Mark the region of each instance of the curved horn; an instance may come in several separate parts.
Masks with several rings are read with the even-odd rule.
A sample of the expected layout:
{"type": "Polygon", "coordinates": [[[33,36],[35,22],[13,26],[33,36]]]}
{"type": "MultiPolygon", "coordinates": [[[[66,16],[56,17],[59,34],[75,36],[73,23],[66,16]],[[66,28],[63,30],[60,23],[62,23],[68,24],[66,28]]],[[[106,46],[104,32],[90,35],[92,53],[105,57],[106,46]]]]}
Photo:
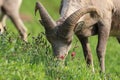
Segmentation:
{"type": "Polygon", "coordinates": [[[93,6],[89,7],[85,7],[78,10],[69,16],[60,27],[59,32],[60,32],[60,36],[65,38],[69,38],[73,35],[73,31],[75,26],[80,18],[84,15],[88,13],[94,12],[98,13],[96,14],[100,16],[101,15],[97,9],[93,6]]]}
{"type": "Polygon", "coordinates": [[[40,20],[40,21],[47,31],[48,30],[53,29],[56,25],[56,23],[51,17],[48,13],[47,11],[40,2],[36,2],[35,13],[35,15],[38,9],[42,20],[40,20]]]}

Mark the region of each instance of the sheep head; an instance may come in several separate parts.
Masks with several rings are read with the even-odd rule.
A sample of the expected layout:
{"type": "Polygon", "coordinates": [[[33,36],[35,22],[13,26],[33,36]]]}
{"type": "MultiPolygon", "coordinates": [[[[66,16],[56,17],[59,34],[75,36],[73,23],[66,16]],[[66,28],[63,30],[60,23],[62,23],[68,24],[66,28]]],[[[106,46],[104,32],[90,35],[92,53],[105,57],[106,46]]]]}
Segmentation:
{"type": "MultiPolygon", "coordinates": [[[[63,20],[58,20],[57,22],[53,20],[46,10],[40,2],[37,2],[36,4],[35,11],[36,14],[37,10],[38,10],[40,14],[41,19],[40,22],[43,26],[44,26],[47,39],[50,43],[52,46],[53,52],[56,57],[59,58],[62,56],[66,57],[65,56],[69,53],[68,52],[70,49],[73,35],[75,31],[76,25],[79,19],[85,14],[91,12],[96,12],[96,8],[92,7],[86,8],[86,7],[79,10],[78,10],[69,16],[67,19],[63,20]]],[[[82,27],[83,23],[84,24],[83,20],[82,22],[79,22],[79,27],[82,27]]]]}

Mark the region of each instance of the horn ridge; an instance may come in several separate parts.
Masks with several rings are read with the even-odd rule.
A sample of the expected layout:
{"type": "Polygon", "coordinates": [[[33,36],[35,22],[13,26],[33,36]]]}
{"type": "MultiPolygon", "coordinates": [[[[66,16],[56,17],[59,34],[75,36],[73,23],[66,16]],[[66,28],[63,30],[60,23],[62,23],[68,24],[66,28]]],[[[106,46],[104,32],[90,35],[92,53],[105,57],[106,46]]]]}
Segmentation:
{"type": "Polygon", "coordinates": [[[91,7],[84,7],[76,11],[67,18],[60,27],[59,31],[60,35],[64,37],[69,38],[73,35],[74,31],[74,28],[80,18],[84,15],[88,13],[95,12],[99,17],[100,15],[100,14],[98,10],[93,6],[89,6],[91,7]],[[63,32],[64,32],[64,33],[63,34],[63,32]]]}
{"type": "Polygon", "coordinates": [[[67,24],[73,26],[71,25],[75,25],[80,18],[85,14],[87,13],[96,12],[100,17],[100,14],[98,10],[93,6],[89,6],[91,7],[85,7],[78,10],[72,14],[67,18],[63,24],[67,24]]]}

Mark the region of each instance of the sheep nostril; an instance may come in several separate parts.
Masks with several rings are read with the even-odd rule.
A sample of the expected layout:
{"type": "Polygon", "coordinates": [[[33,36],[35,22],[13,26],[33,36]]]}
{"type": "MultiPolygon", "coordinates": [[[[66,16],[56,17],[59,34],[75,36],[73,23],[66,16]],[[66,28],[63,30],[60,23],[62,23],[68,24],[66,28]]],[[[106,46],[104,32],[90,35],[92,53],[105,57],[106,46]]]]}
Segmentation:
{"type": "Polygon", "coordinates": [[[1,28],[0,31],[1,33],[1,28]]]}

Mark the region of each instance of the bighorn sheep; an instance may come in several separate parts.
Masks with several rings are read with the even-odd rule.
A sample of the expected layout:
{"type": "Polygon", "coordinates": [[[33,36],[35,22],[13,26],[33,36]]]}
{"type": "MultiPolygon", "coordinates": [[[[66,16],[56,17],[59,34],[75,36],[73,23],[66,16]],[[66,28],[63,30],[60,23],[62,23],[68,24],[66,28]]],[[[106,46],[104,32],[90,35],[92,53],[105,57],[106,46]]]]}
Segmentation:
{"type": "MultiPolygon", "coordinates": [[[[120,5],[120,0],[62,0],[61,3],[60,13],[61,15],[60,19],[56,22],[51,18],[41,3],[37,2],[35,11],[39,10],[39,11],[41,18],[40,22],[45,28],[47,40],[51,43],[52,47],[54,53],[58,58],[63,55],[65,56],[67,55],[70,48],[73,35],[75,33],[79,39],[82,45],[86,62],[88,65],[92,65],[93,67],[93,61],[91,52],[88,40],[88,37],[94,35],[98,34],[98,42],[96,50],[100,64],[101,70],[103,72],[105,72],[105,54],[107,42],[109,35],[114,36],[118,39],[119,43],[120,41],[120,8],[119,3],[120,5]]],[[[91,69],[94,71],[94,68],[91,69]]]]}
{"type": "Polygon", "coordinates": [[[0,24],[1,22],[0,27],[1,25],[0,29],[0,33],[1,35],[4,31],[4,29],[6,25],[5,22],[6,24],[6,18],[8,15],[16,27],[20,34],[22,38],[22,39],[26,41],[27,39],[27,29],[25,28],[23,23],[19,15],[19,10],[22,0],[0,0],[0,24]]]}

